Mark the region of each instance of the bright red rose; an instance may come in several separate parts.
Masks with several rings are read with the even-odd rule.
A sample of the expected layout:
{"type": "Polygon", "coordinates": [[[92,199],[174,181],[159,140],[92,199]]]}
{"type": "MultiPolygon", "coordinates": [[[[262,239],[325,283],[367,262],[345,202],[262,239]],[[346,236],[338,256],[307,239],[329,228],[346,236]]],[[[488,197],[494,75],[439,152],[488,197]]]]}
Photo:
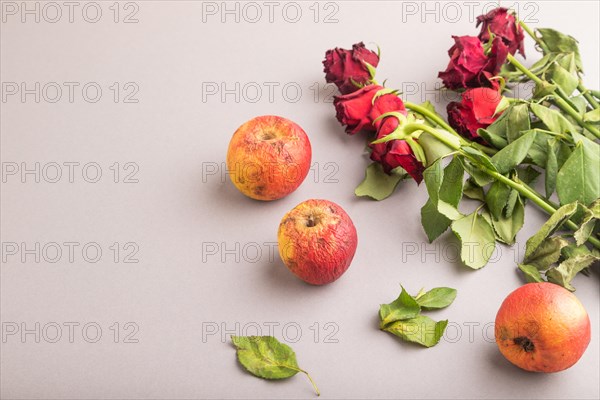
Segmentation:
{"type": "MultiPolygon", "coordinates": [[[[372,150],[371,155],[371,159],[381,164],[385,172],[389,174],[394,169],[400,166],[419,184],[423,178],[424,165],[418,161],[411,148],[405,140],[392,140],[384,143],[369,144],[372,150]]],[[[376,138],[379,139],[388,135],[394,131],[398,125],[398,119],[392,116],[383,118],[378,130],[376,138]]]]}
{"type": "Polygon", "coordinates": [[[371,78],[370,74],[364,63],[364,61],[377,68],[379,61],[379,56],[375,53],[367,49],[362,42],[352,45],[352,50],[348,50],[337,48],[327,51],[323,62],[326,81],[329,83],[334,83],[342,94],[346,94],[354,92],[360,89],[352,81],[361,84],[367,84],[371,78]]]}
{"type": "Polygon", "coordinates": [[[403,115],[407,115],[406,109],[402,100],[402,99],[395,94],[389,93],[376,98],[372,108],[369,116],[373,122],[375,129],[378,129],[382,121],[382,120],[375,121],[378,117],[388,112],[397,111],[403,114],[403,115]]]}
{"type": "Polygon", "coordinates": [[[502,39],[503,43],[508,47],[508,51],[514,55],[518,50],[521,55],[525,56],[524,45],[524,37],[523,30],[516,20],[514,13],[510,12],[505,8],[499,7],[484,15],[477,17],[477,27],[482,23],[481,31],[478,37],[481,41],[486,42],[490,40],[490,33],[502,39]]]}
{"type": "Polygon", "coordinates": [[[468,89],[462,94],[462,98],[460,102],[452,102],[448,104],[447,108],[449,124],[461,135],[466,138],[478,142],[483,143],[483,139],[476,133],[479,128],[486,128],[494,122],[498,118],[500,114],[495,114],[497,107],[501,100],[502,96],[498,89],[482,88],[476,88],[472,89],[468,89]]]}
{"type": "Polygon", "coordinates": [[[373,100],[378,91],[384,88],[378,85],[368,85],[352,93],[334,97],[334,105],[336,109],[336,117],[341,124],[346,126],[346,132],[349,134],[354,134],[360,131],[366,131],[375,132],[379,124],[379,120],[373,126],[373,121],[378,117],[386,112],[397,111],[405,112],[405,108],[403,102],[397,95],[390,93],[382,95],[373,100]]]}
{"type": "Polygon", "coordinates": [[[438,74],[447,88],[454,90],[473,87],[491,87],[493,84],[490,78],[498,74],[507,57],[508,52],[508,48],[500,38],[496,38],[493,42],[489,55],[485,54],[483,46],[479,38],[470,36],[453,37],[456,43],[449,49],[448,53],[451,59],[446,70],[438,74]]]}

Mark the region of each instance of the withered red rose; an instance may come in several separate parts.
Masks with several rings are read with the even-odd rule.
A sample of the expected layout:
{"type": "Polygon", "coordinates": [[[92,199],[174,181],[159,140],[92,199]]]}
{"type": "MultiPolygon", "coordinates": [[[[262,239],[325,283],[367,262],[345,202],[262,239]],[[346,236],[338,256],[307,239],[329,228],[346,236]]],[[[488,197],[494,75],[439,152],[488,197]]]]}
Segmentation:
{"type": "MultiPolygon", "coordinates": [[[[400,166],[419,184],[423,178],[424,165],[417,159],[408,143],[404,140],[392,140],[387,142],[369,145],[372,150],[370,158],[375,161],[381,164],[385,172],[389,174],[394,169],[400,166]]],[[[378,139],[385,137],[394,131],[398,125],[398,119],[392,116],[383,118],[375,137],[378,139]]]]}
{"type": "Polygon", "coordinates": [[[388,112],[395,111],[405,112],[405,108],[403,102],[396,94],[390,93],[379,96],[373,101],[375,94],[384,88],[379,85],[368,85],[352,93],[334,97],[334,105],[336,109],[336,117],[341,124],[346,126],[346,132],[349,134],[354,134],[360,131],[366,131],[375,132],[380,121],[378,121],[373,125],[374,120],[381,115],[388,112]]]}
{"type": "Polygon", "coordinates": [[[496,110],[502,98],[502,96],[497,88],[492,89],[488,88],[475,88],[467,89],[462,95],[461,102],[452,102],[448,104],[447,108],[449,124],[460,134],[464,137],[471,140],[483,143],[483,139],[476,133],[479,128],[486,128],[494,122],[498,118],[501,113],[496,114],[496,110]]]}
{"type": "Polygon", "coordinates": [[[446,70],[438,74],[447,88],[454,90],[475,87],[492,87],[493,85],[491,78],[498,74],[502,65],[505,63],[508,52],[508,48],[500,38],[494,39],[488,56],[485,53],[484,48],[479,38],[470,36],[453,36],[455,43],[449,50],[448,53],[451,58],[446,70]]]}
{"type": "Polygon", "coordinates": [[[371,78],[370,74],[364,62],[366,62],[376,68],[379,62],[379,56],[372,51],[368,50],[362,42],[352,45],[352,50],[337,48],[327,51],[323,62],[326,81],[329,83],[334,83],[342,94],[348,94],[356,91],[360,88],[354,82],[361,84],[367,84],[371,78]]]}
{"type": "Polygon", "coordinates": [[[518,51],[521,55],[525,56],[524,45],[524,35],[522,27],[518,23],[514,14],[505,8],[500,7],[491,11],[484,15],[477,17],[477,26],[481,25],[481,31],[478,37],[481,41],[486,42],[490,40],[490,33],[500,38],[507,47],[509,52],[514,55],[518,51]]]}

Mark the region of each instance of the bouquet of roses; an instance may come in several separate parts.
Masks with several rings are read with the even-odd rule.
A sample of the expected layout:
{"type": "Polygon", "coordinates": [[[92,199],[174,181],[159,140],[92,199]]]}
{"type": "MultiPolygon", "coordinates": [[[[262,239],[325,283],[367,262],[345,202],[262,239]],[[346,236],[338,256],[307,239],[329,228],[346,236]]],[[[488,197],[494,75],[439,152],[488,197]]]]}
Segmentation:
{"type": "Polygon", "coordinates": [[[420,105],[403,101],[397,91],[378,83],[374,77],[381,57],[358,42],[349,50],[337,48],[327,51],[323,64],[327,82],[336,84],[341,94],[333,99],[337,118],[348,134],[366,133],[370,136],[368,145],[372,162],[367,168],[365,180],[356,188],[356,195],[382,200],[388,197],[403,179],[412,178],[418,183],[424,180],[430,198],[421,209],[422,225],[429,240],[433,241],[450,228],[461,242],[461,258],[466,266],[476,269],[485,266],[498,243],[513,244],[517,233],[523,225],[525,204],[530,201],[548,214],[550,219],[527,241],[524,258],[519,267],[528,281],[539,282],[546,279],[574,291],[570,283],[576,273],[585,272],[600,256],[600,197],[599,92],[588,90],[582,82],[583,70],[576,39],[552,29],[531,29],[506,8],[498,8],[476,19],[481,28],[478,36],[455,36],[447,69],[438,74],[446,88],[460,93],[460,101],[451,102],[447,108],[447,122],[429,102],[420,105]],[[543,56],[528,69],[514,56],[518,53],[524,57],[524,32],[533,39],[543,56]],[[511,89],[524,82],[532,82],[535,87],[529,99],[510,97],[511,89]],[[473,213],[462,213],[460,204],[464,197],[480,203],[473,213]],[[543,179],[543,194],[534,188],[537,179],[543,179]]]}

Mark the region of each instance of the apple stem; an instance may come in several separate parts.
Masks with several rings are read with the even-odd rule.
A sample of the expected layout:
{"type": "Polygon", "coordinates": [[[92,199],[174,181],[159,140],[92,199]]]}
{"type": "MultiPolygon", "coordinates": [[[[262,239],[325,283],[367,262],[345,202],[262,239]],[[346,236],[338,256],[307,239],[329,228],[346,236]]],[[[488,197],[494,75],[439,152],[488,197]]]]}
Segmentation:
{"type": "Polygon", "coordinates": [[[318,397],[319,395],[320,397],[320,392],[318,388],[310,375],[307,371],[300,369],[300,371],[306,375],[310,381],[318,397]]]}

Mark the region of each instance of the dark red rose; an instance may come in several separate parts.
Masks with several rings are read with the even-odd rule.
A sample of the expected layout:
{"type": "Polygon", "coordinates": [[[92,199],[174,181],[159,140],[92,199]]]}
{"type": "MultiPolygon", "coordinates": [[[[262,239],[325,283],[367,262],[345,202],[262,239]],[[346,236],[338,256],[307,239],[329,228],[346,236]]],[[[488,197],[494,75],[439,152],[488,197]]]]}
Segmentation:
{"type": "Polygon", "coordinates": [[[378,91],[384,88],[378,85],[368,85],[355,92],[348,94],[334,97],[334,105],[336,109],[336,117],[341,124],[346,126],[346,132],[349,134],[354,134],[362,130],[365,131],[375,132],[379,124],[379,120],[374,126],[373,121],[379,116],[387,112],[395,111],[406,112],[403,102],[396,94],[390,93],[382,95],[373,100],[378,91]]]}
{"type": "Polygon", "coordinates": [[[473,87],[489,87],[493,86],[491,78],[499,73],[501,66],[505,63],[508,52],[508,48],[500,38],[494,39],[489,55],[485,54],[484,48],[479,38],[470,36],[453,37],[456,43],[449,49],[448,53],[451,59],[446,70],[438,74],[447,88],[454,90],[473,87]]]}
{"type": "MultiPolygon", "coordinates": [[[[498,75],[503,65],[506,61],[509,53],[509,49],[507,45],[501,40],[502,39],[498,37],[493,40],[491,50],[488,55],[489,59],[489,63],[486,69],[490,76],[494,76],[498,75]]],[[[491,81],[489,87],[493,87],[496,85],[496,81],[491,81]]]]}
{"type": "Polygon", "coordinates": [[[508,51],[514,55],[518,50],[521,55],[525,56],[524,45],[524,35],[523,30],[516,20],[514,13],[509,12],[506,8],[499,7],[484,15],[477,17],[477,26],[482,25],[479,39],[484,42],[488,42],[490,38],[490,33],[502,39],[503,43],[508,47],[508,51]]]}
{"type": "Polygon", "coordinates": [[[354,92],[360,89],[352,81],[362,84],[367,84],[371,78],[370,74],[364,63],[364,61],[377,68],[379,61],[379,56],[375,53],[367,49],[362,42],[352,45],[352,50],[348,50],[337,48],[327,51],[323,62],[326,81],[329,83],[334,83],[342,94],[346,94],[354,92]]]}
{"type": "Polygon", "coordinates": [[[468,89],[462,94],[462,98],[460,102],[452,102],[448,104],[447,108],[449,124],[461,135],[466,138],[478,142],[483,143],[483,139],[476,133],[479,128],[486,128],[494,122],[498,118],[500,114],[495,115],[496,109],[502,98],[498,89],[482,88],[475,88],[473,89],[468,89]]]}
{"type": "MultiPolygon", "coordinates": [[[[372,160],[380,163],[387,174],[391,173],[391,171],[399,166],[403,168],[419,184],[423,178],[424,165],[418,161],[411,148],[405,140],[392,140],[384,143],[374,144],[370,144],[372,151],[370,156],[372,160]]],[[[398,125],[398,119],[392,116],[383,118],[378,130],[376,138],[379,139],[384,137],[393,132],[398,125]]]]}

